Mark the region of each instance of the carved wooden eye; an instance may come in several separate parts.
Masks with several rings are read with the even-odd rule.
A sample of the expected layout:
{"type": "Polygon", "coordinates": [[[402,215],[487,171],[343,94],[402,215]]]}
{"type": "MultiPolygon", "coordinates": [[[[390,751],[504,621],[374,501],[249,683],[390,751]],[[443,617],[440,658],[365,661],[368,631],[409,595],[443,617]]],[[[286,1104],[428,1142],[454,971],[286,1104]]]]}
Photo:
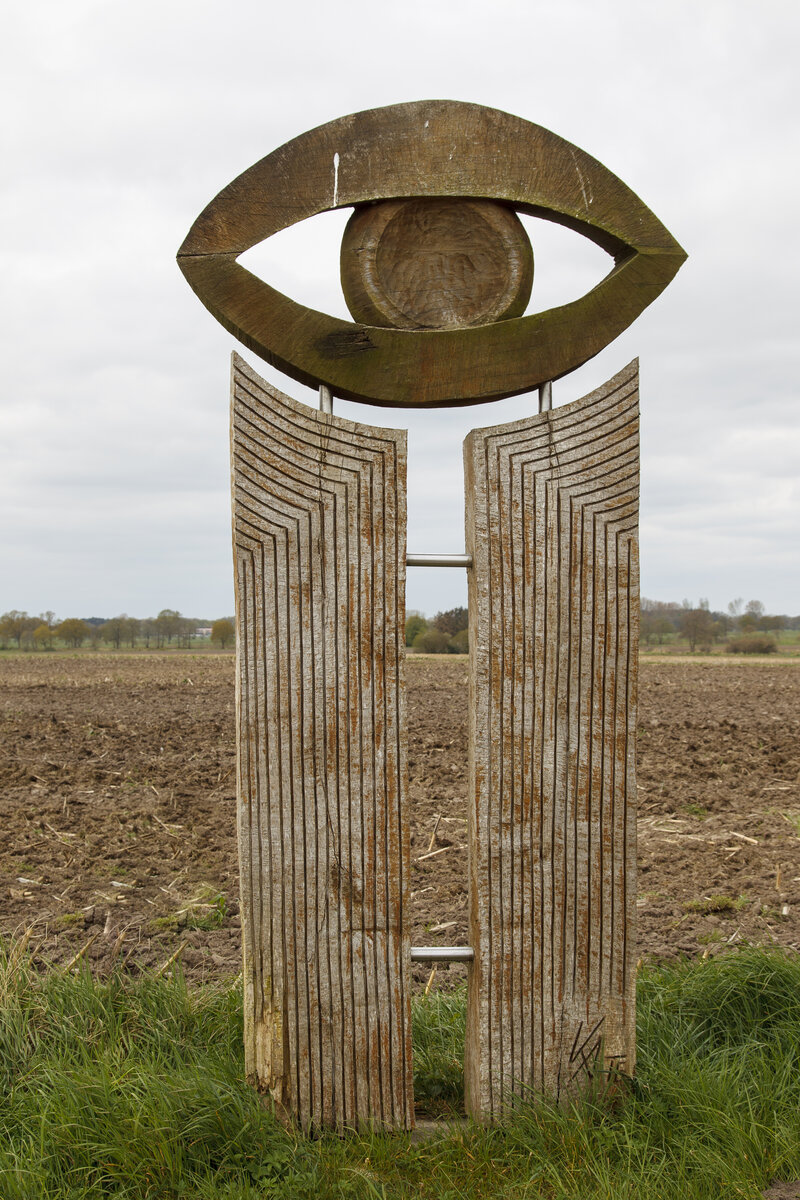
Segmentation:
{"type": "Polygon", "coordinates": [[[685,252],[647,207],[617,177],[583,151],[541,127],[497,110],[449,101],[424,101],[354,114],[326,124],[285,144],[236,178],[197,218],[178,254],[180,268],[203,303],[244,344],[295,379],[314,386],[324,383],[338,396],[380,405],[439,406],[471,404],[517,394],[568,373],[602,350],[657,297],[685,260],[685,252]],[[355,210],[342,239],[342,285],[354,322],[340,320],[292,301],[236,263],[237,257],[273,233],[317,213],[352,205],[355,210]],[[585,235],[613,256],[611,273],[583,297],[566,305],[524,317],[533,275],[533,256],[516,210],[557,222],[585,235]]]}

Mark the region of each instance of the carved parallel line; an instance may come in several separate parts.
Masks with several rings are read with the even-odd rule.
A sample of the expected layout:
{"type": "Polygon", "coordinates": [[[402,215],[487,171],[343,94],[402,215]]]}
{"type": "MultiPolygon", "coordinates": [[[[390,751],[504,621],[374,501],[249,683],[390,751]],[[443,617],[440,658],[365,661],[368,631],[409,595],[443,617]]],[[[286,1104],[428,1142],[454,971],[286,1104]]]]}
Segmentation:
{"type": "MultiPolygon", "coordinates": [[[[316,1066],[311,1058],[311,1033],[307,1014],[310,1008],[310,994],[307,980],[305,990],[305,1004],[302,1006],[295,972],[294,988],[295,1026],[297,1033],[297,1043],[294,1047],[294,1057],[298,1064],[296,1076],[296,1087],[300,1095],[305,1089],[305,1077],[310,1076],[310,1088],[318,1092],[320,1080],[322,1076],[322,1052],[320,1043],[320,1058],[316,1066]],[[305,1032],[300,1027],[300,1019],[299,1015],[301,1006],[305,1014],[305,1032]],[[308,1071],[301,1071],[302,1059],[309,1058],[308,1071]]],[[[277,544],[274,537],[269,537],[260,545],[262,586],[268,576],[275,577],[277,573],[276,557],[278,552],[277,544]],[[267,543],[270,547],[273,562],[272,571],[267,570],[266,549],[267,543]]],[[[269,630],[266,609],[262,607],[261,625],[262,629],[262,672],[265,679],[268,673],[268,666],[263,652],[269,637],[275,641],[279,655],[281,638],[274,633],[282,625],[280,613],[276,610],[274,614],[273,631],[269,630]]],[[[294,811],[295,799],[294,787],[296,774],[291,761],[291,745],[289,745],[289,769],[288,773],[290,800],[290,805],[294,811]]],[[[303,931],[305,955],[307,958],[308,944],[308,915],[305,909],[303,915],[303,931]]],[[[299,891],[296,878],[296,864],[293,858],[291,864],[294,885],[291,891],[293,902],[299,891]]],[[[299,525],[294,521],[294,529],[298,558],[301,552],[302,540],[299,535],[299,525]]],[[[281,709],[282,698],[279,690],[276,695],[276,705],[279,725],[283,724],[281,709]]],[[[281,550],[285,559],[290,553],[290,542],[284,537],[281,542],[281,550]]],[[[281,775],[285,774],[281,758],[281,741],[279,738],[278,749],[278,770],[281,775]]],[[[269,734],[266,730],[264,736],[267,742],[267,771],[270,758],[268,740],[269,734]]],[[[292,684],[290,673],[288,673],[287,683],[288,693],[291,694],[292,684]]],[[[298,924],[298,916],[295,911],[293,925],[295,929],[298,924]]],[[[301,697],[301,724],[305,724],[304,716],[302,712],[302,695],[301,697]]],[[[278,590],[273,588],[273,593],[277,602],[278,590]]],[[[274,946],[274,938],[271,933],[270,946],[274,946]]],[[[319,1108],[318,1096],[313,1107],[319,1108]]],[[[301,644],[301,667],[303,660],[303,648],[301,644]]],[[[274,965],[269,977],[274,978],[274,965]]],[[[307,858],[304,853],[303,859],[304,869],[307,858]]],[[[290,568],[286,573],[290,577],[293,573],[290,568]]],[[[281,675],[279,662],[277,677],[281,675]]],[[[301,802],[305,807],[305,796],[301,802]]],[[[319,977],[317,977],[317,989],[319,986],[319,977]]],[[[284,839],[282,835],[281,840],[282,847],[284,839]]]]}
{"type": "Polygon", "coordinates": [[[276,390],[271,388],[271,404],[267,411],[261,403],[264,382],[240,360],[233,386],[238,416],[247,418],[254,427],[264,432],[274,445],[285,445],[296,458],[307,460],[312,467],[321,449],[330,452],[337,446],[336,454],[360,463],[362,453],[382,450],[392,456],[395,439],[383,431],[327,414],[315,413],[316,427],[309,425],[306,415],[298,412],[297,403],[276,390]]]}
{"type": "Polygon", "coordinates": [[[638,395],[635,365],[585,400],[528,421],[473,433],[464,445],[467,480],[467,550],[473,554],[470,602],[473,642],[472,711],[471,927],[477,952],[468,1017],[467,1078],[470,1110],[487,1117],[499,1112],[509,1092],[531,1086],[556,1094],[591,1066],[605,1036],[611,1051],[633,1055],[630,938],[632,855],[632,708],[635,704],[635,545],[638,499],[638,395]]]}
{"type": "Polygon", "coordinates": [[[273,391],[236,358],[233,384],[234,534],[238,557],[240,810],[242,866],[246,960],[246,1037],[255,1080],[307,1126],[350,1125],[366,1119],[407,1128],[413,1121],[404,903],[409,849],[402,814],[406,767],[400,729],[403,714],[402,641],[405,560],[404,435],[319,415],[273,391]],[[254,748],[260,759],[269,739],[277,773],[264,794],[265,775],[251,771],[254,748]],[[271,1041],[258,1034],[267,1003],[283,1022],[271,1041]],[[252,819],[253,800],[270,808],[258,821],[265,850],[258,861],[252,819]],[[264,569],[245,587],[246,560],[261,555],[264,569]],[[270,955],[269,976],[250,967],[259,953],[270,955]],[[270,924],[270,946],[263,946],[265,918],[270,924]],[[263,556],[269,542],[275,546],[272,564],[263,556]],[[268,913],[263,920],[256,914],[260,900],[268,913]],[[257,641],[259,665],[250,664],[257,641]]]}

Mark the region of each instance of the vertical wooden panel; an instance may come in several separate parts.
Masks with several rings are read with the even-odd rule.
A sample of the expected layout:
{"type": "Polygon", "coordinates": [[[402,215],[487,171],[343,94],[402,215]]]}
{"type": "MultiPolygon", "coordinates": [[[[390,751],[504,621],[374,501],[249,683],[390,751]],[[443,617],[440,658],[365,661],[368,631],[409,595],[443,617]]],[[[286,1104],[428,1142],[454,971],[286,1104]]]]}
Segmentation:
{"type": "Polygon", "coordinates": [[[471,942],[476,952],[470,986],[465,1074],[469,1112],[486,1120],[499,1115],[510,1096],[532,1088],[559,1097],[579,1086],[582,1078],[615,1067],[630,1074],[635,1055],[635,744],[638,630],[638,364],[634,362],[605,386],[575,403],[510,424],[472,432],[465,441],[467,551],[474,557],[470,572],[471,712],[470,886],[471,942]]]}
{"type": "Polygon", "coordinates": [[[232,474],[234,547],[237,588],[237,661],[238,808],[244,954],[246,1067],[248,1078],[305,1127],[350,1126],[369,1119],[388,1127],[409,1128],[413,1122],[408,938],[405,929],[410,851],[403,813],[407,769],[404,743],[405,484],[407,435],[320,414],[273,389],[234,354],[232,388],[232,474]]]}

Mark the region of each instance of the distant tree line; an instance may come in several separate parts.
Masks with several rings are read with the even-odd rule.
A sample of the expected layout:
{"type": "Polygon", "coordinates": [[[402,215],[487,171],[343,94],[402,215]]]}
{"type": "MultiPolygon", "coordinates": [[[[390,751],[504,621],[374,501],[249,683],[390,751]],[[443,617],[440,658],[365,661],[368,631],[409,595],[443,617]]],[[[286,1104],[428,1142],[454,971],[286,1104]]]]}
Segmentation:
{"type": "MultiPolygon", "coordinates": [[[[227,617],[210,620],[184,617],[178,610],[162,609],[156,617],[140,619],[123,614],[107,619],[95,617],[58,619],[52,610],[33,616],[15,609],[0,615],[0,649],[51,650],[59,646],[71,648],[110,646],[115,649],[162,649],[166,647],[188,648],[204,640],[221,649],[231,649],[235,643],[234,619],[227,617]]],[[[762,601],[737,599],[729,603],[725,612],[711,610],[707,600],[675,602],[654,601],[643,596],[641,603],[640,641],[647,647],[686,642],[691,652],[709,652],[714,644],[721,644],[731,653],[775,653],[781,631],[800,631],[800,616],[768,615],[762,601]]],[[[409,612],[405,626],[405,645],[421,653],[468,653],[468,609],[459,607],[437,613],[430,619],[418,611],[409,612]]]]}
{"type": "Polygon", "coordinates": [[[418,612],[413,612],[408,615],[405,628],[405,642],[407,647],[422,653],[467,653],[469,648],[468,637],[468,609],[459,607],[438,613],[430,620],[418,612]]]}
{"type": "Polygon", "coordinates": [[[24,611],[12,610],[0,616],[0,649],[51,650],[59,645],[75,650],[85,646],[97,649],[104,644],[118,650],[125,648],[162,649],[166,647],[188,648],[199,640],[208,641],[222,649],[232,648],[235,640],[235,628],[232,618],[220,618],[211,622],[201,619],[184,617],[177,610],[163,609],[156,617],[140,619],[123,614],[107,619],[94,617],[57,620],[55,612],[47,611],[33,617],[24,611]]]}
{"type": "Polygon", "coordinates": [[[782,630],[800,630],[800,616],[776,615],[768,614],[763,603],[755,598],[745,604],[740,597],[729,603],[725,612],[711,610],[708,601],[702,597],[696,605],[687,599],[681,603],[656,601],[643,597],[641,601],[640,641],[647,646],[668,644],[680,640],[687,641],[691,652],[709,652],[715,643],[722,643],[730,653],[772,653],[777,651],[777,636],[782,630]]]}
{"type": "MultiPolygon", "coordinates": [[[[769,615],[761,601],[736,599],[729,604],[725,612],[712,611],[707,600],[701,598],[695,606],[689,599],[681,603],[656,601],[643,597],[641,601],[641,644],[648,646],[687,642],[691,652],[709,652],[714,644],[721,644],[732,653],[770,653],[778,651],[777,635],[782,631],[800,631],[800,616],[769,615]]],[[[468,611],[462,607],[438,613],[431,620],[418,612],[409,613],[405,628],[405,641],[408,648],[425,653],[464,653],[468,651],[468,611]]]]}

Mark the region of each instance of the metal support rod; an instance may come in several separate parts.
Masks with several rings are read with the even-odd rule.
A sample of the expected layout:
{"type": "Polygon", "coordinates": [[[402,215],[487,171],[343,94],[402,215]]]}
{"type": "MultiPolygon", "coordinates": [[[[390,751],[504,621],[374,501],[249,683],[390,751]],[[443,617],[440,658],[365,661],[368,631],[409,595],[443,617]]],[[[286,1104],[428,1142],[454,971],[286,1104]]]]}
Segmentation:
{"type": "Polygon", "coordinates": [[[436,554],[408,554],[406,558],[406,566],[418,566],[457,567],[468,568],[472,566],[472,556],[467,554],[456,555],[436,554]]]}
{"type": "Polygon", "coordinates": [[[328,414],[332,414],[333,410],[333,397],[331,389],[322,383],[319,388],[319,410],[323,413],[328,414]]]}
{"type": "Polygon", "coordinates": [[[411,962],[446,962],[458,961],[471,962],[474,958],[473,947],[423,946],[410,948],[411,962]]]}
{"type": "Polygon", "coordinates": [[[551,411],[552,407],[552,382],[548,381],[540,385],[538,390],[539,412],[551,411]]]}

